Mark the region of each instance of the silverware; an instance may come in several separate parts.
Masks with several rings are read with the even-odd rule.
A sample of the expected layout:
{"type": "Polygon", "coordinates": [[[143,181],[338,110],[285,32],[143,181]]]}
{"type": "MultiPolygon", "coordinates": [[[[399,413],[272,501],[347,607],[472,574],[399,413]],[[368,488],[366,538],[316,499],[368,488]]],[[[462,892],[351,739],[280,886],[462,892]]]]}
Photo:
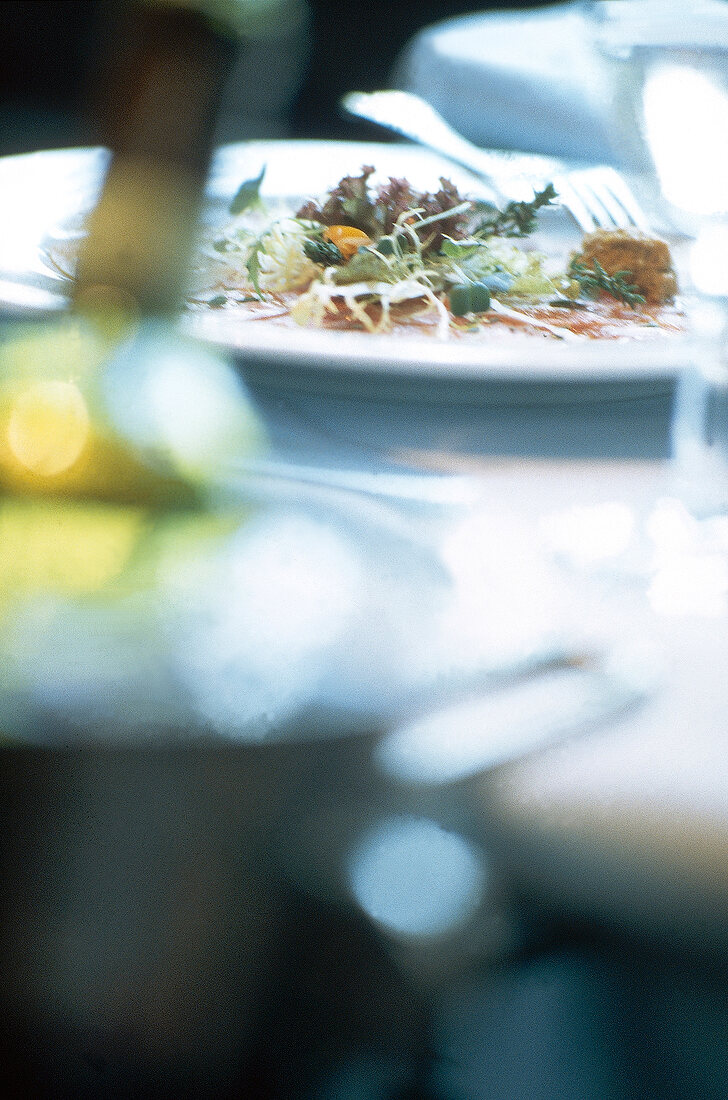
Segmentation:
{"type": "Polygon", "coordinates": [[[608,166],[597,166],[571,169],[556,159],[536,155],[487,151],[473,144],[453,129],[431,105],[415,94],[399,90],[382,90],[369,93],[352,91],[343,96],[342,105],[348,113],[375,123],[437,152],[479,176],[489,190],[492,201],[527,201],[550,181],[557,190],[561,204],[585,233],[601,228],[636,227],[646,231],[649,222],[626,182],[615,169],[608,166]]]}

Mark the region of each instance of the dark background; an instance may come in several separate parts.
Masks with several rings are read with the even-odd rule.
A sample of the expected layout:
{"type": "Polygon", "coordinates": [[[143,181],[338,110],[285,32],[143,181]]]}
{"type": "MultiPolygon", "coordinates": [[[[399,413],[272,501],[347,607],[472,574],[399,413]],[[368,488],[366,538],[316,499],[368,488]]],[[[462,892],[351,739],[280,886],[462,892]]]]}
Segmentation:
{"type": "MultiPolygon", "coordinates": [[[[394,59],[411,36],[424,26],[475,10],[545,6],[543,2],[479,3],[475,0],[370,0],[363,4],[346,0],[308,0],[308,26],[303,33],[243,48],[232,101],[228,105],[229,117],[221,135],[224,141],[252,137],[324,137],[357,139],[373,135],[363,125],[344,118],[337,108],[340,95],[351,89],[367,90],[387,86],[394,59]]],[[[88,107],[117,3],[113,0],[4,0],[0,7],[0,155],[61,146],[95,144],[99,141],[88,107]]]]}
{"type": "Polygon", "coordinates": [[[293,123],[297,137],[357,137],[337,115],[336,106],[341,95],[351,89],[370,90],[388,86],[388,79],[394,60],[409,39],[421,28],[446,19],[480,10],[543,8],[547,0],[506,2],[497,0],[479,3],[475,0],[401,0],[352,3],[352,0],[309,0],[312,19],[312,43],[306,76],[293,110],[293,123]]]}

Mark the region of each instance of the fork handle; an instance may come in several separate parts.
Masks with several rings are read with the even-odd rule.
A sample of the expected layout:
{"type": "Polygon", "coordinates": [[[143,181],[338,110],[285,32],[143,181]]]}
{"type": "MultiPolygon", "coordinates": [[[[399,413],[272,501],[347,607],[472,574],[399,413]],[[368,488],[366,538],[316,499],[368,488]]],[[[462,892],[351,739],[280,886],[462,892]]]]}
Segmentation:
{"type": "Polygon", "coordinates": [[[369,93],[349,92],[341,102],[348,112],[408,138],[439,153],[478,176],[489,191],[491,201],[498,203],[504,199],[530,201],[536,187],[545,185],[560,165],[544,157],[529,157],[529,172],[531,168],[543,178],[536,181],[531,174],[527,180],[517,169],[509,170],[503,154],[494,155],[470,142],[451,127],[430,104],[413,93],[392,89],[369,93]]]}

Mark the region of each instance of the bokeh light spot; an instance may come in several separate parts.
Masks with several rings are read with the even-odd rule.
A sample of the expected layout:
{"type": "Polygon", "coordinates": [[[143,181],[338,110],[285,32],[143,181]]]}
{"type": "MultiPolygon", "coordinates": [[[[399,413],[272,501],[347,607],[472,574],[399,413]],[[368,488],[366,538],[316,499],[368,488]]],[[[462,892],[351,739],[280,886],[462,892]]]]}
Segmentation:
{"type": "Polygon", "coordinates": [[[349,856],[349,879],[354,896],[365,912],[378,923],[392,932],[415,937],[443,935],[459,926],[474,914],[483,896],[486,883],[486,869],[483,854],[470,842],[458,833],[448,831],[436,822],[425,818],[402,816],[383,820],[367,832],[349,856]]]}
{"type": "Polygon", "coordinates": [[[35,474],[51,477],[68,469],[77,461],[87,441],[90,424],[88,411],[82,394],[74,383],[55,380],[38,383],[20,393],[13,404],[8,424],[8,440],[12,453],[20,464],[35,474]]]}

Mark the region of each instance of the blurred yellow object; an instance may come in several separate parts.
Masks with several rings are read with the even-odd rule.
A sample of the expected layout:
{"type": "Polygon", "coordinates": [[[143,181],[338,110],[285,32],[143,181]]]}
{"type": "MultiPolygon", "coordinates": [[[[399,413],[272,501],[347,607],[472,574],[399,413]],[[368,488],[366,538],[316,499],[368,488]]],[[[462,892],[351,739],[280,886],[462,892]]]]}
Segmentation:
{"type": "Polygon", "coordinates": [[[11,606],[41,595],[76,599],[90,596],[113,600],[146,589],[154,590],[195,563],[203,562],[245,520],[247,509],[222,515],[201,511],[160,513],[145,507],[94,502],[7,498],[0,500],[0,616],[11,606]]]}
{"type": "Polygon", "coordinates": [[[118,577],[127,565],[145,527],[147,513],[144,509],[77,502],[25,501],[19,498],[6,498],[0,505],[0,608],[10,600],[40,592],[77,596],[98,592],[118,577]]]}
{"type": "Polygon", "coordinates": [[[9,384],[54,379],[75,381],[80,384],[94,377],[107,353],[109,347],[97,331],[80,318],[68,316],[56,323],[24,325],[8,330],[9,335],[0,346],[0,384],[5,388],[9,384]]]}
{"type": "Polygon", "coordinates": [[[108,315],[97,312],[93,319],[72,315],[47,326],[21,327],[0,345],[0,619],[6,629],[21,609],[47,601],[126,600],[130,595],[155,592],[212,552],[218,539],[244,520],[247,508],[211,508],[211,486],[228,461],[264,446],[264,433],[232,369],[214,353],[184,340],[169,325],[99,323],[108,315]]]}
{"type": "Polygon", "coordinates": [[[74,298],[76,308],[95,313],[102,306],[114,305],[113,298],[139,316],[166,316],[184,300],[190,257],[196,232],[199,197],[197,182],[176,164],[155,163],[148,154],[113,160],[105,178],[102,198],[89,215],[77,265],[74,298]]]}
{"type": "Polygon", "coordinates": [[[9,429],[5,420],[0,448],[0,488],[15,493],[33,496],[54,496],[155,506],[165,505],[190,506],[197,502],[198,494],[194,487],[178,478],[165,475],[142,463],[124,443],[107,438],[90,428],[76,461],[55,473],[48,470],[29,469],[8,446],[9,429]]]}
{"type": "Polygon", "coordinates": [[[113,326],[114,337],[106,327],[75,315],[50,326],[22,329],[0,346],[0,491],[36,496],[69,497],[164,507],[186,507],[198,504],[208,484],[227,461],[264,448],[265,435],[233,371],[210,352],[200,349],[163,329],[139,332],[133,323],[126,341],[114,338],[124,327],[113,326]]]}
{"type": "Polygon", "coordinates": [[[51,413],[35,403],[37,394],[32,389],[21,395],[9,408],[4,407],[0,413],[0,489],[31,496],[56,496],[147,505],[191,506],[198,501],[198,492],[194,486],[178,477],[164,473],[145,464],[124,442],[105,435],[80,416],[80,406],[65,414],[57,407],[51,413]],[[43,423],[56,429],[53,439],[42,443],[37,433],[43,423]]]}
{"type": "Polygon", "coordinates": [[[129,336],[138,327],[140,320],[137,302],[129,293],[112,285],[94,284],[76,290],[75,299],[75,308],[79,315],[92,324],[98,337],[113,344],[129,336]]]}
{"type": "Polygon", "coordinates": [[[39,476],[50,477],[61,473],[74,465],[83,451],[89,434],[90,420],[86,403],[77,385],[72,382],[50,381],[37,383],[19,393],[11,408],[8,424],[8,441],[10,451],[22,467],[39,476]]]}

